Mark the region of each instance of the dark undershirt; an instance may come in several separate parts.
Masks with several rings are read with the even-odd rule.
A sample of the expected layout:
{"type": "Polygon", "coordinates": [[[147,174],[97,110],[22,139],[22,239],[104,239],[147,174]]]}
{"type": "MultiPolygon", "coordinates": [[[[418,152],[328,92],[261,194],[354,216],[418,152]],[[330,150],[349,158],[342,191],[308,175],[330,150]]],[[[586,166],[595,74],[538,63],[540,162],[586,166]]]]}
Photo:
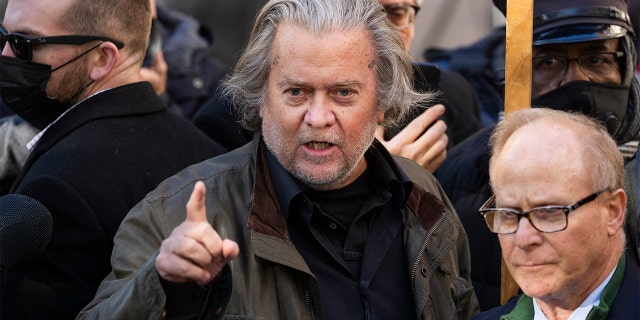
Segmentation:
{"type": "Polygon", "coordinates": [[[307,189],[305,193],[309,199],[316,204],[320,208],[322,212],[340,223],[343,229],[348,230],[351,224],[365,202],[370,191],[370,179],[369,170],[364,170],[366,171],[352,183],[345,187],[340,189],[326,191],[322,191],[307,189]]]}

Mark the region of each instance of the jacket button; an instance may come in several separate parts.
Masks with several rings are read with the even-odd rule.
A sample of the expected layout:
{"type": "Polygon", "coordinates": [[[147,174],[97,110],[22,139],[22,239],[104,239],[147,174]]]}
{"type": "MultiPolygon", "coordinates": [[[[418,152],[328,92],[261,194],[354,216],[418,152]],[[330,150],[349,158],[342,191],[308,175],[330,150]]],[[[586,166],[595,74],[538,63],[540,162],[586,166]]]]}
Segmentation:
{"type": "Polygon", "coordinates": [[[421,272],[422,277],[426,278],[427,276],[427,268],[423,267],[420,272],[421,272]]]}
{"type": "Polygon", "coordinates": [[[200,78],[197,77],[193,79],[192,82],[193,87],[197,89],[202,89],[204,86],[204,81],[200,78]]]}

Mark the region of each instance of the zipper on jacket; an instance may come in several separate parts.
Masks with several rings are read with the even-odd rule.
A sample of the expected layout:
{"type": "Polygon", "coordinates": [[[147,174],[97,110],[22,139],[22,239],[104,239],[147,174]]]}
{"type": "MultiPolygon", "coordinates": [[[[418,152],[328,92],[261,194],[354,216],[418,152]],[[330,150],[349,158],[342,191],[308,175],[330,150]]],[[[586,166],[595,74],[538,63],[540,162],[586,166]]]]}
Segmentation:
{"type": "Polygon", "coordinates": [[[305,303],[305,309],[307,313],[307,318],[310,319],[314,319],[313,315],[313,311],[311,299],[309,289],[308,287],[306,291],[305,289],[305,295],[304,299],[305,303]]]}
{"type": "Polygon", "coordinates": [[[423,256],[422,252],[423,253],[427,246],[430,240],[432,235],[435,231],[441,224],[445,218],[446,214],[446,211],[443,211],[440,218],[436,222],[426,235],[422,245],[419,251],[421,253],[418,257],[411,270],[411,286],[412,292],[415,296],[416,292],[415,285],[415,279],[418,267],[423,256]]]}

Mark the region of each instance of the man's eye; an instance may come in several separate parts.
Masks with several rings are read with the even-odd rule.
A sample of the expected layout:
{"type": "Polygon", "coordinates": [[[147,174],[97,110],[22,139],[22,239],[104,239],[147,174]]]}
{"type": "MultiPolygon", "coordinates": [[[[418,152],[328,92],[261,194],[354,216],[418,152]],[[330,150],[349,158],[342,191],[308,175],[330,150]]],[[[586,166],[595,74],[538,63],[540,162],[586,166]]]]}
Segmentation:
{"type": "Polygon", "coordinates": [[[537,57],[533,59],[533,65],[532,63],[533,70],[540,71],[538,72],[556,71],[556,69],[561,68],[565,63],[563,58],[552,56],[544,56],[542,57],[537,57]]]}
{"type": "Polygon", "coordinates": [[[352,96],[356,94],[356,91],[352,89],[346,88],[342,88],[334,91],[334,94],[338,96],[339,97],[348,97],[352,96]]]}
{"type": "Polygon", "coordinates": [[[498,211],[497,214],[502,216],[504,218],[508,219],[517,218],[518,214],[518,212],[517,211],[505,210],[501,210],[503,211],[498,211]]]}
{"type": "Polygon", "coordinates": [[[391,8],[387,11],[387,15],[396,18],[400,18],[400,19],[407,15],[408,10],[406,8],[398,7],[396,8],[391,8]]]}
{"type": "Polygon", "coordinates": [[[597,66],[605,64],[611,64],[612,62],[607,58],[602,55],[590,55],[584,57],[584,62],[590,65],[597,66]]]}
{"type": "Polygon", "coordinates": [[[541,64],[542,64],[546,66],[553,66],[559,64],[561,60],[556,57],[545,57],[540,59],[541,64]]]}
{"type": "Polygon", "coordinates": [[[336,102],[343,104],[349,104],[356,100],[357,95],[357,91],[354,90],[350,88],[338,88],[332,92],[333,100],[334,98],[336,102]]]}
{"type": "Polygon", "coordinates": [[[542,218],[552,217],[564,214],[564,210],[561,208],[539,208],[531,211],[535,213],[535,215],[536,215],[542,218]]]}
{"type": "Polygon", "coordinates": [[[291,95],[296,96],[298,96],[302,94],[302,89],[300,88],[290,88],[292,89],[288,89],[288,93],[291,95]]]}

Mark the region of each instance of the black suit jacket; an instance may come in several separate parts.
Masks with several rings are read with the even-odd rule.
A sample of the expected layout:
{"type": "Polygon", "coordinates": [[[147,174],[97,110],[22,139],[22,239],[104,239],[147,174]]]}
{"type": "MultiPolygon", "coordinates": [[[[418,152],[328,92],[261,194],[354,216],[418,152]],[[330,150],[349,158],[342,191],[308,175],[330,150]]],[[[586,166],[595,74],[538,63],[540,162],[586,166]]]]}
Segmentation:
{"type": "Polygon", "coordinates": [[[126,213],[160,182],[188,166],[224,152],[223,148],[181,117],[170,113],[148,83],[140,82],[112,89],[95,95],[83,101],[47,129],[35,147],[14,184],[11,193],[18,193],[34,198],[46,206],[53,216],[53,234],[47,249],[36,262],[2,274],[3,297],[0,302],[3,318],[72,319],[93,297],[100,283],[110,270],[110,257],[115,233],[126,213]]]}

